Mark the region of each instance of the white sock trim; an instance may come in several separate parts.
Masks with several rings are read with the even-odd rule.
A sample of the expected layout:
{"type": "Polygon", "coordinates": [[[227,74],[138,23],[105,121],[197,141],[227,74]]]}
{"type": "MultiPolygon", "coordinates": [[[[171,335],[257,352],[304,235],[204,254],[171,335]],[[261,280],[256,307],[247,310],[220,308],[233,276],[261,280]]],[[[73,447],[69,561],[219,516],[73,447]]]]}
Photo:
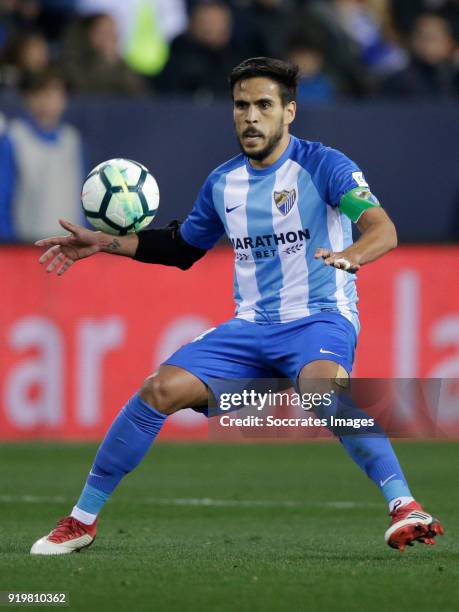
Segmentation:
{"type": "Polygon", "coordinates": [[[97,514],[89,513],[81,509],[74,505],[71,515],[74,518],[87,525],[92,525],[97,518],[97,514]]]}
{"type": "Polygon", "coordinates": [[[413,497],[409,496],[402,496],[395,498],[389,502],[389,512],[392,512],[396,507],[399,508],[402,506],[412,502],[415,501],[413,497]]]}

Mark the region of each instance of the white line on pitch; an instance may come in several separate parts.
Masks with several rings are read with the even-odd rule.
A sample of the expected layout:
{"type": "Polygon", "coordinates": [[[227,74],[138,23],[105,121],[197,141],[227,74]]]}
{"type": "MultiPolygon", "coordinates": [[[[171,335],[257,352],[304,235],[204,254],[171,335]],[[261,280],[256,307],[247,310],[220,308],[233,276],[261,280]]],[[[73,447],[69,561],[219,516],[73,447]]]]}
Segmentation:
{"type": "Polygon", "coordinates": [[[0,503],[63,503],[70,502],[68,498],[61,496],[46,496],[24,495],[0,495],[0,503]]]}
{"type": "MultiPolygon", "coordinates": [[[[365,508],[380,507],[379,503],[346,501],[330,501],[324,502],[284,500],[239,500],[204,498],[139,498],[137,502],[150,505],[173,506],[193,506],[216,507],[235,507],[248,508],[253,507],[304,508],[311,507],[318,508],[345,509],[365,508]]],[[[0,495],[0,503],[29,503],[33,504],[48,503],[70,503],[74,500],[63,496],[10,495],[0,495]]],[[[123,503],[122,499],[118,503],[123,503]]]]}
{"type": "Polygon", "coordinates": [[[342,509],[354,509],[358,507],[378,507],[381,505],[376,503],[345,501],[311,502],[306,501],[304,502],[289,500],[238,500],[224,499],[202,498],[146,498],[138,500],[142,503],[155,505],[196,506],[219,507],[270,507],[301,508],[312,507],[342,509]]]}

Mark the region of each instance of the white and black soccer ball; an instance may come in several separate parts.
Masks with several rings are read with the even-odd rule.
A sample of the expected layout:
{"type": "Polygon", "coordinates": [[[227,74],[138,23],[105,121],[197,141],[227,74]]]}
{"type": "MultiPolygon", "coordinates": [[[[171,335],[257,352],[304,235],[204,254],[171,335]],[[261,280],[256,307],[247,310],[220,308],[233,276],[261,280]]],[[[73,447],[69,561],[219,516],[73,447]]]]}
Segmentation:
{"type": "Polygon", "coordinates": [[[135,161],[119,158],[106,161],[98,165],[90,172],[83,185],[81,198],[84,211],[86,217],[93,227],[111,234],[122,235],[138,231],[147,226],[153,219],[156,214],[159,203],[159,189],[156,180],[143,165],[135,161]]]}

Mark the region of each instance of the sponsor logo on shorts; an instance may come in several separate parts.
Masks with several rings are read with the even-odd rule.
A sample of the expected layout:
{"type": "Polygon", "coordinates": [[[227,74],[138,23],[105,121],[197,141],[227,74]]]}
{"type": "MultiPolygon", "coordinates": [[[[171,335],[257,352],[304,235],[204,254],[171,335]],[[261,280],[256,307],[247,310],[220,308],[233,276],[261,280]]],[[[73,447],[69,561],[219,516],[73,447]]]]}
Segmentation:
{"type": "Polygon", "coordinates": [[[340,357],[342,356],[332,351],[326,350],[322,348],[321,348],[319,352],[322,354],[330,354],[340,357]]]}

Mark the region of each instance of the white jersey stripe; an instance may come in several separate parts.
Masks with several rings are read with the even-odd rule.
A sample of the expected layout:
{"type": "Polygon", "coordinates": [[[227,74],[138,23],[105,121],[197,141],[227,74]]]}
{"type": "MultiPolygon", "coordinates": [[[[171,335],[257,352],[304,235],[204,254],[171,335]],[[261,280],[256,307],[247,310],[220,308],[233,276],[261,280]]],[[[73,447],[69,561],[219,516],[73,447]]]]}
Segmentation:
{"type": "MultiPolygon", "coordinates": [[[[341,252],[344,248],[344,236],[341,221],[341,213],[337,207],[327,206],[327,221],[328,233],[331,247],[334,252],[341,252]]],[[[348,273],[343,270],[335,269],[336,284],[335,297],[338,311],[355,325],[355,318],[350,310],[348,306],[348,301],[345,292],[345,287],[348,273]]]]}
{"type": "MultiPolygon", "coordinates": [[[[240,166],[226,175],[226,182],[223,201],[224,205],[225,222],[229,236],[248,235],[247,224],[247,197],[249,189],[249,175],[245,166],[240,166]]],[[[256,276],[256,265],[252,258],[245,259],[245,255],[235,253],[235,284],[238,288],[238,292],[241,299],[236,315],[250,321],[254,321],[256,314],[254,308],[256,304],[260,299],[256,276]]]]}
{"type": "MultiPolygon", "coordinates": [[[[308,268],[305,253],[307,247],[306,240],[295,244],[290,244],[279,246],[278,253],[281,265],[283,281],[280,293],[280,322],[290,321],[294,318],[301,318],[309,315],[308,302],[308,268]]],[[[298,175],[302,167],[294,160],[288,160],[276,173],[275,192],[295,190],[295,202],[285,216],[279,211],[273,199],[272,204],[273,225],[274,233],[286,235],[289,231],[297,232],[303,228],[299,208],[298,175]]]]}

